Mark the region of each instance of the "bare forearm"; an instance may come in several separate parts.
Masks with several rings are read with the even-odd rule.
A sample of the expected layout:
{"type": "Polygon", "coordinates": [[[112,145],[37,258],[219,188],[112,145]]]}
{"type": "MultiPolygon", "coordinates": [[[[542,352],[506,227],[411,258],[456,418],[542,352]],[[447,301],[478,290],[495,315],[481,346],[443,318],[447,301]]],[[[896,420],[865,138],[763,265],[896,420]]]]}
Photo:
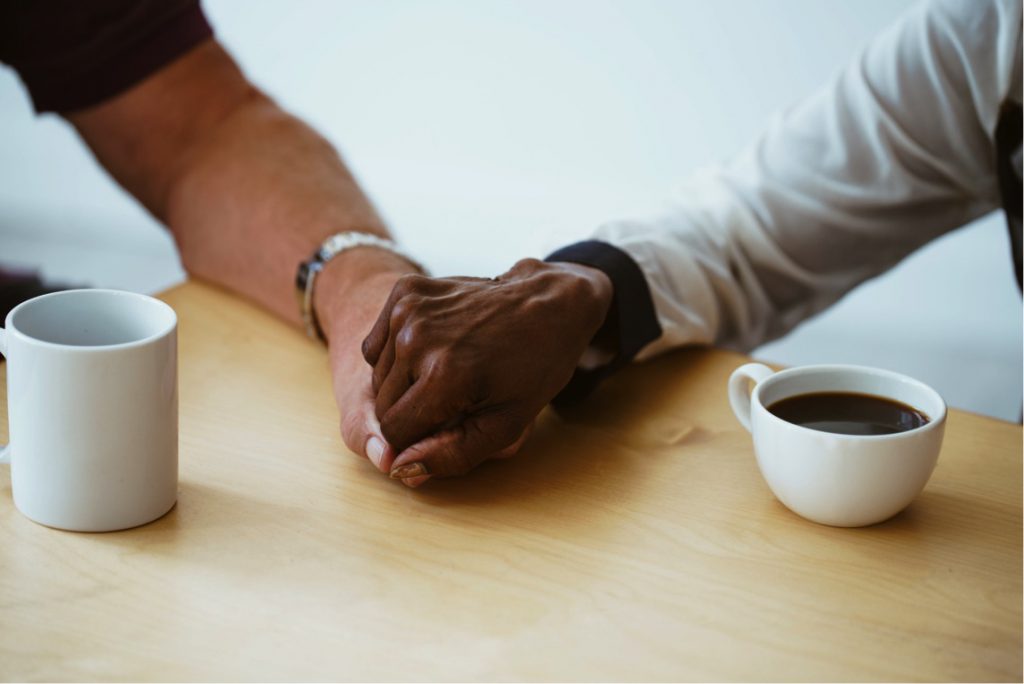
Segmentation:
{"type": "Polygon", "coordinates": [[[258,301],[289,320],[299,320],[294,295],[296,266],[309,257],[327,236],[338,231],[359,230],[387,236],[385,226],[332,147],[307,126],[262,97],[252,97],[225,119],[203,144],[195,148],[167,198],[166,219],[177,240],[185,267],[193,274],[228,287],[258,301]]]}
{"type": "MultiPolygon", "coordinates": [[[[309,257],[326,236],[338,231],[359,230],[387,236],[386,227],[333,148],[318,134],[250,86],[230,58],[214,42],[200,48],[132,90],[99,107],[69,117],[107,169],[155,215],[169,226],[178,244],[184,266],[192,274],[218,284],[254,300],[286,319],[297,323],[299,315],[294,296],[294,277],[299,262],[309,257]]],[[[355,250],[328,266],[318,293],[318,310],[329,316],[322,292],[327,289],[340,293],[372,273],[409,271],[411,267],[399,258],[372,250],[355,250]]]]}
{"type": "MultiPolygon", "coordinates": [[[[282,110],[248,82],[228,54],[210,39],[139,84],[99,106],[67,115],[105,169],[174,232],[187,271],[252,299],[287,320],[298,323],[300,314],[294,298],[296,270],[332,233],[359,230],[387,237],[386,227],[334,149],[312,129],[282,110]]],[[[343,437],[352,450],[369,458],[377,468],[388,472],[395,455],[382,438],[373,409],[369,370],[359,348],[396,281],[403,274],[413,270],[413,265],[389,251],[364,247],[344,251],[327,264],[317,278],[314,306],[330,346],[330,360],[343,437]]]]}

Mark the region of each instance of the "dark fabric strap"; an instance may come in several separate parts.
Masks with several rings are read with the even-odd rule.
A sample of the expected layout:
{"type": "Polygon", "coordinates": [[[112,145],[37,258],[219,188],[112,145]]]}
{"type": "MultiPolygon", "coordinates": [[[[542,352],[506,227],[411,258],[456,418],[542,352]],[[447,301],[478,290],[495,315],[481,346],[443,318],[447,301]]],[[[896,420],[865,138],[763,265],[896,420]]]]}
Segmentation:
{"type": "Polygon", "coordinates": [[[1017,174],[1012,158],[1021,148],[1024,123],[1021,104],[1007,100],[1002,106],[995,133],[995,142],[997,162],[997,173],[1001,197],[1007,220],[1016,278],[1019,286],[1024,291],[1022,279],[1022,226],[1022,178],[1017,174]]]}
{"type": "Polygon", "coordinates": [[[612,282],[614,291],[613,300],[606,320],[594,339],[611,340],[616,352],[610,363],[592,370],[578,368],[568,384],[553,401],[556,406],[570,404],[587,396],[605,378],[630,362],[643,347],[660,337],[662,333],[646,278],[638,265],[627,253],[605,242],[591,240],[576,243],[559,249],[545,259],[549,262],[570,262],[597,268],[606,274],[612,282]]]}
{"type": "Polygon", "coordinates": [[[16,70],[27,88],[37,112],[70,112],[98,104],[126,90],[173,61],[213,34],[197,0],[0,0],[0,60],[16,70]]]}

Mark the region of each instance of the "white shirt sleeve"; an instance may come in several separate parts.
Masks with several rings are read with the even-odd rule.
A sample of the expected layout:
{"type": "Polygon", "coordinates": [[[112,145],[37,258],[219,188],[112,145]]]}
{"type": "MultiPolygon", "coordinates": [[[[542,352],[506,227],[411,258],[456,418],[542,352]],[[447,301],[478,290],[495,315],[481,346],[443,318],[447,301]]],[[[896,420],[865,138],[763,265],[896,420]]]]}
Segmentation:
{"type": "Polygon", "coordinates": [[[1000,206],[992,137],[1003,100],[1021,100],[1021,0],[941,0],[916,7],[876,39],[823,90],[775,119],[760,139],[729,164],[703,172],[683,186],[670,204],[652,216],[607,223],[594,236],[628,253],[644,273],[663,334],[639,353],[642,359],[678,345],[705,343],[746,351],[789,330],[800,321],[828,306],[857,284],[889,268],[923,244],[1000,206]]]}

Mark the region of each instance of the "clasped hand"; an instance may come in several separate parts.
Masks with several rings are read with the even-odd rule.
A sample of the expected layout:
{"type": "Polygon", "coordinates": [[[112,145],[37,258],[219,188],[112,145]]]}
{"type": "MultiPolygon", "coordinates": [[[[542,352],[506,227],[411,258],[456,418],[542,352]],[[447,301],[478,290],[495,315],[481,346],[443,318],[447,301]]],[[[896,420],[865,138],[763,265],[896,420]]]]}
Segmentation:
{"type": "Polygon", "coordinates": [[[415,485],[432,476],[462,475],[486,459],[511,456],[519,450],[540,410],[569,382],[582,354],[605,319],[611,300],[611,283],[603,273],[587,267],[525,259],[497,278],[431,278],[411,274],[398,279],[362,347],[363,357],[372,368],[372,400],[381,431],[396,456],[390,467],[391,476],[415,485]]]}

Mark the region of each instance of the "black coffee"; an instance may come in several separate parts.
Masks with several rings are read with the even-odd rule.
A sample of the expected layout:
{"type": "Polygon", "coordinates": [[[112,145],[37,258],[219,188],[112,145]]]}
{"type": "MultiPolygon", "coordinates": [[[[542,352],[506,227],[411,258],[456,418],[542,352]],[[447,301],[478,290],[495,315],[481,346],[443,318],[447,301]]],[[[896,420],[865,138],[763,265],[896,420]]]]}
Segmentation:
{"type": "Polygon", "coordinates": [[[853,435],[884,435],[902,432],[922,426],[929,422],[928,416],[919,410],[893,400],[865,394],[837,392],[824,392],[799,395],[780,400],[767,407],[770,412],[788,422],[825,432],[853,435]]]}

